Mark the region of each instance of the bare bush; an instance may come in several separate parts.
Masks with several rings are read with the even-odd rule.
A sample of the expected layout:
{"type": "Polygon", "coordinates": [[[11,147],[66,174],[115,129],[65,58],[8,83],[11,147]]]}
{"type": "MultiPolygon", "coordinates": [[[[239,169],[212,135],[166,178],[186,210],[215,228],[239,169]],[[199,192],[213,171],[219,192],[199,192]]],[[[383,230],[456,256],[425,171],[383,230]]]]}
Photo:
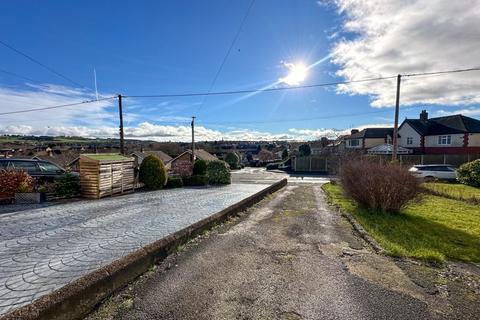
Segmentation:
{"type": "Polygon", "coordinates": [[[417,179],[410,174],[407,169],[399,166],[390,164],[383,161],[374,161],[366,159],[357,159],[342,163],[340,173],[340,178],[342,186],[346,195],[354,200],[360,205],[375,211],[388,212],[399,212],[407,203],[418,195],[420,187],[417,179]]]}

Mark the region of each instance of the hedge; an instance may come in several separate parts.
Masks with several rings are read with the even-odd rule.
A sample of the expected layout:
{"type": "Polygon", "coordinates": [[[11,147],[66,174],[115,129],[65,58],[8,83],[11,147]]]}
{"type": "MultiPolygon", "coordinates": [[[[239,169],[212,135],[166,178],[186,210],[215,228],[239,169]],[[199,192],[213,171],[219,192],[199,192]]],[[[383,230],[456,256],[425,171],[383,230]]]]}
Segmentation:
{"type": "Polygon", "coordinates": [[[231,175],[230,170],[227,163],[223,161],[219,160],[216,160],[208,162],[207,167],[207,172],[208,180],[209,184],[215,185],[216,184],[230,184],[231,182],[231,175]]]}
{"type": "Polygon", "coordinates": [[[475,187],[480,187],[480,159],[478,159],[461,165],[457,171],[457,177],[460,182],[467,185],[475,187]]]}
{"type": "Polygon", "coordinates": [[[164,187],[167,181],[167,173],[163,163],[160,158],[154,155],[150,155],[145,157],[141,164],[140,169],[140,181],[144,183],[147,190],[155,190],[160,189],[164,187]]]}

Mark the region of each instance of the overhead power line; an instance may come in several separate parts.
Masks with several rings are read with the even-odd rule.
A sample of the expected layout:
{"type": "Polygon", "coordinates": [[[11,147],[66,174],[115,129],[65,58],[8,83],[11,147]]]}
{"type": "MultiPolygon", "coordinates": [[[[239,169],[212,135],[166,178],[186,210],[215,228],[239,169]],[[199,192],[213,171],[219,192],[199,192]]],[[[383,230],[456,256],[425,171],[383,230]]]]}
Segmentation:
{"type": "MultiPolygon", "coordinates": [[[[331,82],[297,86],[281,87],[262,89],[241,90],[237,90],[213,92],[196,92],[184,93],[162,94],[136,95],[125,95],[124,98],[159,98],[182,97],[207,96],[222,95],[243,94],[259,92],[266,92],[290,90],[310,88],[334,86],[338,85],[385,80],[396,79],[398,75],[392,75],[392,76],[369,78],[354,80],[331,82]]],[[[474,67],[476,68],[460,69],[443,71],[416,73],[402,75],[402,77],[433,76],[436,75],[465,72],[480,71],[480,67],[474,67]]]]}
{"type": "MultiPolygon", "coordinates": [[[[229,47],[212,81],[208,90],[208,92],[212,92],[211,91],[214,87],[219,76],[231,52],[231,51],[237,40],[249,15],[252,8],[256,0],[252,0],[245,14],[229,47]]],[[[208,95],[205,95],[197,111],[197,113],[201,110],[205,102],[208,95]]]]}
{"type": "Polygon", "coordinates": [[[0,39],[0,44],[22,56],[46,69],[52,73],[77,86],[91,90],[91,89],[75,81],[43,63],[29,55],[17,49],[1,40],[0,39]]]}
{"type": "Polygon", "coordinates": [[[363,79],[347,81],[332,82],[307,85],[285,87],[271,88],[264,89],[242,90],[223,91],[217,92],[199,92],[189,93],[167,94],[138,95],[127,95],[122,97],[129,98],[155,98],[178,97],[182,97],[203,96],[222,95],[241,94],[246,93],[265,92],[278,91],[300,89],[320,87],[333,86],[337,85],[354,83],[363,82],[384,80],[396,78],[398,76],[391,76],[389,77],[383,77],[363,79]]]}
{"type": "Polygon", "coordinates": [[[108,97],[99,99],[82,101],[82,102],[68,104],[51,106],[44,107],[40,108],[28,109],[14,111],[8,112],[1,112],[0,115],[6,115],[24,113],[36,111],[47,110],[60,108],[74,106],[85,104],[93,103],[108,100],[114,99],[118,98],[115,96],[111,96],[113,97],[108,97]]]}
{"type": "Polygon", "coordinates": [[[480,71],[480,67],[476,67],[474,68],[460,69],[432,72],[415,73],[400,75],[403,77],[413,77],[420,76],[439,75],[444,74],[459,73],[475,71],[480,71]]]}
{"type": "Polygon", "coordinates": [[[36,82],[40,83],[40,81],[35,80],[18,74],[13,72],[8,71],[3,69],[0,69],[0,72],[7,74],[11,76],[17,77],[31,82],[36,82]]]}

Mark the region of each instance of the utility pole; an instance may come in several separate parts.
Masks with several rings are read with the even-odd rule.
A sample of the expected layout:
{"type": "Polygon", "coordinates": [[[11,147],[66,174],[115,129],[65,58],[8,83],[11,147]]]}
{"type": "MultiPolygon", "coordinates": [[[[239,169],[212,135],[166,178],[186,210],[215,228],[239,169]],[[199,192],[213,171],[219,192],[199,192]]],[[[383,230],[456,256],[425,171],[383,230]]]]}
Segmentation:
{"type": "Polygon", "coordinates": [[[395,161],[397,160],[398,146],[398,128],[399,110],[400,96],[400,92],[401,76],[399,73],[397,76],[397,82],[396,101],[394,121],[393,141],[392,160],[395,161]]]}
{"type": "Polygon", "coordinates": [[[191,145],[192,152],[191,157],[192,155],[192,163],[194,163],[195,159],[195,145],[194,132],[195,118],[197,117],[193,116],[192,117],[191,127],[192,129],[192,147],[191,145]]]}
{"type": "Polygon", "coordinates": [[[120,122],[119,124],[120,144],[120,152],[123,156],[125,154],[124,143],[124,133],[123,120],[122,101],[122,96],[120,93],[118,96],[119,120],[120,122]]]}

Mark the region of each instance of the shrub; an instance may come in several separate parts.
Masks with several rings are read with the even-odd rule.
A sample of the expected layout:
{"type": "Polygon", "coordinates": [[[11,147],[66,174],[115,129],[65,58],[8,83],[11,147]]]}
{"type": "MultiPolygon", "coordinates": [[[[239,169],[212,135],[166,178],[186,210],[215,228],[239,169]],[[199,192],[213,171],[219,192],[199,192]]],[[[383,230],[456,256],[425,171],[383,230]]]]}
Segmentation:
{"type": "Polygon", "coordinates": [[[306,144],[304,144],[299,146],[299,152],[301,156],[310,156],[311,154],[311,150],[310,145],[306,144]]]}
{"type": "Polygon", "coordinates": [[[207,163],[207,169],[208,183],[213,185],[218,184],[230,184],[231,182],[231,176],[230,171],[227,164],[223,161],[219,160],[214,160],[207,163]]]}
{"type": "Polygon", "coordinates": [[[238,169],[239,167],[240,159],[238,155],[234,152],[230,152],[232,153],[228,153],[225,158],[225,162],[229,165],[230,169],[238,169]]]}
{"type": "Polygon", "coordinates": [[[24,171],[12,170],[0,170],[0,192],[12,197],[14,196],[15,192],[20,192],[20,189],[24,189],[26,191],[31,191],[33,188],[34,179],[30,175],[24,171]]]}
{"type": "Polygon", "coordinates": [[[207,165],[206,161],[202,160],[198,160],[194,163],[193,170],[193,175],[206,175],[207,165]]]}
{"type": "Polygon", "coordinates": [[[458,179],[461,183],[475,187],[480,187],[480,159],[478,159],[461,165],[457,171],[457,175],[458,179]]]}
{"type": "Polygon", "coordinates": [[[282,160],[286,160],[289,156],[289,153],[287,149],[284,149],[282,152],[282,156],[281,154],[282,160]]]}
{"type": "Polygon", "coordinates": [[[54,189],[54,193],[56,197],[68,198],[77,196],[80,192],[80,181],[78,176],[73,175],[69,173],[65,173],[59,177],[55,180],[54,189]]]}
{"type": "Polygon", "coordinates": [[[361,206],[375,211],[388,212],[398,212],[411,200],[417,196],[419,189],[419,181],[409,173],[407,169],[399,166],[393,166],[384,162],[356,159],[343,164],[340,171],[340,178],[342,186],[346,195],[354,200],[361,206]]]}
{"type": "Polygon", "coordinates": [[[204,186],[208,184],[209,180],[207,176],[205,175],[194,175],[190,177],[184,177],[183,180],[184,185],[189,186],[204,186]]]}
{"type": "Polygon", "coordinates": [[[166,188],[180,188],[184,186],[183,181],[181,177],[177,177],[169,176],[167,181],[166,188]]]}
{"type": "Polygon", "coordinates": [[[276,158],[275,154],[267,150],[262,149],[258,154],[258,156],[259,160],[264,161],[266,161],[275,160],[276,158]]]}
{"type": "Polygon", "coordinates": [[[144,183],[147,190],[154,190],[161,189],[166,184],[167,180],[167,174],[163,163],[160,158],[154,155],[150,155],[145,157],[140,167],[140,176],[139,174],[140,181],[144,183]]]}

